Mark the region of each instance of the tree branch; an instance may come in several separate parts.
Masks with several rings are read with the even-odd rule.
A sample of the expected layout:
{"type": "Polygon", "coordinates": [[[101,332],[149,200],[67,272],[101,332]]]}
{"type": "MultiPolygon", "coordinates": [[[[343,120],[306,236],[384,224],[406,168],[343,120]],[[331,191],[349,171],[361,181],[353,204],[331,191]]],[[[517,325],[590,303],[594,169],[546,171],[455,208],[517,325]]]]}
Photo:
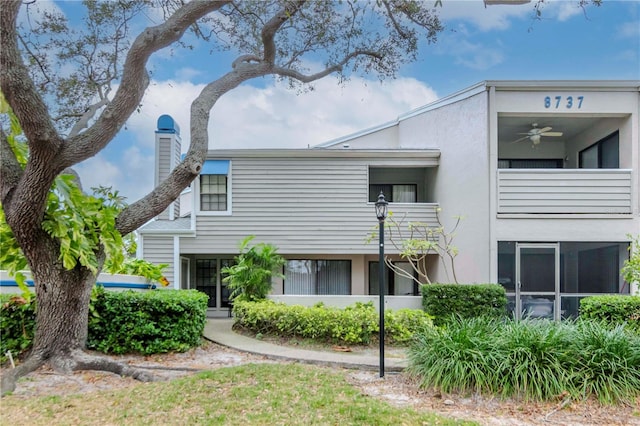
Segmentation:
{"type": "Polygon", "coordinates": [[[18,183],[23,172],[21,167],[10,145],[9,144],[7,136],[3,129],[0,126],[0,200],[4,206],[8,202],[7,198],[18,183]]]}
{"type": "Polygon", "coordinates": [[[180,39],[186,30],[196,21],[211,12],[219,9],[230,1],[196,1],[188,3],[178,9],[167,21],[160,25],[148,28],[137,37],[128,53],[123,70],[121,83],[113,99],[103,111],[94,124],[84,132],[71,138],[60,156],[64,167],[70,166],[93,156],[105,147],[113,138],[139,105],[149,83],[149,77],[145,67],[149,57],[158,50],[180,39]]]}
{"type": "Polygon", "coordinates": [[[190,121],[191,142],[184,159],[165,179],[146,196],[125,208],[119,215],[116,222],[116,229],[123,235],[130,233],[160,213],[174,200],[178,197],[184,188],[196,178],[199,174],[207,154],[209,141],[208,126],[211,110],[220,97],[245,81],[254,78],[270,74],[269,64],[259,63],[237,68],[205,86],[191,106],[190,121]]]}
{"type": "Polygon", "coordinates": [[[298,12],[305,3],[305,1],[298,1],[294,2],[288,2],[282,10],[280,11],[265,24],[261,32],[261,36],[264,48],[263,56],[263,60],[272,65],[274,65],[276,56],[275,35],[284,23],[290,19],[294,14],[298,12]]]}
{"type": "Polygon", "coordinates": [[[344,66],[352,59],[359,56],[370,56],[378,59],[382,59],[382,57],[378,52],[365,50],[358,50],[348,54],[339,62],[326,68],[318,73],[307,75],[295,70],[278,66],[274,66],[273,73],[285,77],[292,78],[303,83],[307,83],[315,81],[335,72],[341,71],[344,66]]]}
{"type": "Polygon", "coordinates": [[[31,79],[27,68],[23,63],[19,47],[16,26],[17,15],[21,5],[21,0],[10,0],[0,2],[0,38],[2,45],[0,52],[0,87],[8,102],[11,106],[22,127],[32,153],[45,150],[55,151],[62,145],[63,141],[59,136],[50,119],[47,107],[31,79]]]}

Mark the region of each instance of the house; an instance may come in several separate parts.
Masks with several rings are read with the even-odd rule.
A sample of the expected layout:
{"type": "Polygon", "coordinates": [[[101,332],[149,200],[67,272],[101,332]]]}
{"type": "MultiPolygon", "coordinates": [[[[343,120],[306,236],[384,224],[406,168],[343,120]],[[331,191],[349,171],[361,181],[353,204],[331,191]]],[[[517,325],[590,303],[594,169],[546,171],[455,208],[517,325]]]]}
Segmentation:
{"type": "MultiPolygon", "coordinates": [[[[273,243],[287,260],[283,279],[275,280],[272,298],[290,303],[343,305],[378,298],[378,244],[365,241],[368,234],[378,225],[373,205],[382,189],[396,218],[435,224],[437,210],[446,228],[452,226],[457,215],[464,217],[455,235],[457,278],[462,283],[499,283],[505,286],[515,314],[558,318],[576,316],[580,297],[596,294],[638,293],[637,284],[625,283],[618,272],[629,255],[630,235],[640,234],[640,81],[485,81],[402,115],[393,121],[308,149],[280,149],[210,150],[199,179],[159,217],[139,230],[139,255],[150,261],[169,264],[167,275],[176,288],[196,288],[210,295],[210,315],[226,315],[230,303],[220,268],[230,264],[242,239],[253,234],[256,242],[273,243]]],[[[170,116],[161,116],[156,134],[156,181],[162,180],[180,159],[180,130],[170,116]]],[[[386,283],[388,307],[420,306],[417,286],[409,279],[387,270],[386,283]]],[[[451,281],[435,254],[426,261],[431,279],[437,282],[451,281]]],[[[411,270],[392,245],[386,243],[386,252],[400,268],[411,270]]]]}

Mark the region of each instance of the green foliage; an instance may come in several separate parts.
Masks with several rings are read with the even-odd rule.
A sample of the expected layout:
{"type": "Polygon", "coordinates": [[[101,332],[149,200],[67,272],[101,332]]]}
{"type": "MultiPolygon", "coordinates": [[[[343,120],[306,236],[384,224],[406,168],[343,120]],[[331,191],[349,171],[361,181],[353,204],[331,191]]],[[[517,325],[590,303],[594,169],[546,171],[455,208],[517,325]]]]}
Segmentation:
{"type": "Polygon", "coordinates": [[[228,287],[231,292],[230,299],[235,301],[237,300],[256,301],[265,299],[272,288],[272,277],[283,277],[279,270],[285,264],[285,259],[277,253],[277,248],[271,244],[259,243],[249,248],[249,243],[253,240],[254,236],[249,236],[242,241],[239,247],[240,255],[236,256],[234,265],[223,268],[221,272],[226,275],[224,282],[228,283],[228,287]]]}
{"type": "Polygon", "coordinates": [[[96,253],[102,247],[106,255],[111,261],[113,268],[122,264],[124,260],[122,237],[116,229],[115,224],[117,216],[124,206],[124,199],[108,188],[93,188],[97,196],[87,195],[78,187],[72,175],[60,175],[55,181],[46,206],[45,217],[42,223],[43,229],[60,242],[60,258],[66,269],[73,269],[78,263],[97,274],[99,265],[96,253]]]}
{"type": "MultiPolygon", "coordinates": [[[[118,354],[133,352],[149,354],[186,350],[199,345],[206,320],[206,314],[208,295],[194,290],[163,290],[140,292],[129,291],[117,292],[107,292],[100,285],[93,288],[89,310],[88,347],[102,352],[118,354]]],[[[2,338],[0,342],[0,362],[6,361],[5,355],[8,349],[16,357],[31,347],[35,329],[36,297],[28,300],[21,296],[11,295],[0,295],[0,331],[2,338]]]]}
{"type": "MultiPolygon", "coordinates": [[[[379,316],[372,303],[357,303],[344,309],[332,308],[321,305],[310,307],[291,305],[266,300],[258,302],[237,301],[233,307],[236,324],[257,334],[278,336],[307,338],[325,342],[352,344],[369,344],[379,333],[379,316]]],[[[394,312],[389,310],[385,312],[385,340],[391,343],[403,344],[409,342],[417,331],[432,326],[431,318],[422,311],[403,309],[394,312]]]]}
{"type": "Polygon", "coordinates": [[[134,352],[145,354],[150,354],[174,351],[184,351],[199,344],[205,324],[208,295],[194,290],[163,290],[140,292],[129,291],[119,292],[100,292],[94,303],[98,316],[90,317],[87,347],[107,353],[120,354],[134,352]]]}
{"type": "Polygon", "coordinates": [[[33,340],[35,328],[36,307],[35,299],[31,293],[26,297],[16,295],[0,294],[0,362],[7,361],[7,352],[10,351],[15,359],[21,353],[29,349],[33,340]]]}
{"type": "Polygon", "coordinates": [[[625,281],[630,285],[635,283],[636,285],[640,286],[640,236],[633,237],[630,235],[627,236],[632,239],[632,243],[630,247],[629,246],[630,255],[629,259],[625,260],[621,273],[625,281]]]}
{"type": "Polygon", "coordinates": [[[422,387],[435,387],[444,392],[459,391],[481,392],[508,397],[519,397],[528,400],[551,400],[566,395],[577,400],[593,396],[603,403],[633,402],[640,394],[640,337],[620,327],[613,328],[597,321],[556,322],[541,320],[515,321],[478,317],[466,319],[453,319],[442,329],[427,329],[419,334],[409,352],[409,373],[417,377],[422,387]]]}
{"type": "Polygon", "coordinates": [[[585,319],[591,319],[605,322],[614,326],[623,324],[630,329],[640,333],[640,296],[614,295],[600,295],[587,297],[580,300],[580,318],[585,319]]]}
{"type": "MultiPolygon", "coordinates": [[[[107,257],[104,269],[112,273],[122,273],[142,276],[151,281],[168,284],[162,273],[166,265],[155,265],[140,259],[125,258],[125,252],[130,255],[135,252],[135,238],[132,233],[124,240],[115,228],[115,220],[120,211],[125,207],[124,199],[109,188],[100,187],[93,189],[95,195],[87,195],[77,186],[74,175],[60,175],[55,180],[49,194],[42,227],[52,236],[60,241],[60,257],[65,268],[72,269],[79,263],[96,274],[98,271],[97,250],[103,248],[107,257]]],[[[0,269],[4,269],[14,278],[26,297],[29,293],[25,282],[26,278],[22,271],[28,268],[27,262],[5,218],[4,212],[0,204],[0,269]]],[[[7,139],[21,166],[25,167],[28,156],[28,148],[17,119],[0,92],[0,112],[9,118],[10,126],[7,139]]]]}
{"type": "Polygon", "coordinates": [[[168,267],[168,264],[154,264],[144,259],[126,258],[119,268],[111,267],[111,257],[105,263],[105,269],[109,269],[115,271],[114,273],[132,275],[144,277],[150,282],[155,282],[165,286],[170,285],[164,274],[164,269],[168,267]]]}
{"type": "Polygon", "coordinates": [[[476,284],[468,285],[446,284],[431,284],[422,286],[423,305],[424,311],[433,316],[436,325],[445,324],[451,317],[470,318],[482,316],[497,317],[504,317],[507,313],[507,300],[504,288],[496,284],[476,284]]]}

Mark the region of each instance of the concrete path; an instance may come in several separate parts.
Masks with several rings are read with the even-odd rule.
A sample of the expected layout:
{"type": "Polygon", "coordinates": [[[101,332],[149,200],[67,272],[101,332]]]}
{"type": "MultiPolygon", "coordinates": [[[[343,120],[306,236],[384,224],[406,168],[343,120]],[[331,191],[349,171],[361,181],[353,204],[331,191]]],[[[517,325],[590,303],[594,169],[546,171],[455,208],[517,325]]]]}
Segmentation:
{"type": "MultiPolygon", "coordinates": [[[[271,359],[281,359],[313,364],[355,369],[374,370],[379,370],[379,355],[372,356],[355,352],[336,352],[301,349],[273,344],[238,334],[232,331],[233,319],[223,318],[225,319],[209,318],[206,323],[203,335],[207,339],[224,346],[244,352],[261,355],[271,359]]],[[[403,370],[407,364],[406,359],[392,358],[385,353],[385,372],[397,372],[403,370]]]]}

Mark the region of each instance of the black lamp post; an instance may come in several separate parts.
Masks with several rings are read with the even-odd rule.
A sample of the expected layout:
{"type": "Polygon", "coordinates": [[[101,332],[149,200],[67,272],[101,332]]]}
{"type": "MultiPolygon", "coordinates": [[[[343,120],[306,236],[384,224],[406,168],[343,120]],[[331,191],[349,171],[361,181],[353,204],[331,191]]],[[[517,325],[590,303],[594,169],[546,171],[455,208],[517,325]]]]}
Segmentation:
{"type": "Polygon", "coordinates": [[[383,192],[381,191],[375,204],[376,216],[379,222],[379,297],[379,343],[380,347],[379,351],[380,361],[380,377],[384,377],[384,338],[385,334],[384,323],[384,293],[385,273],[384,250],[384,225],[387,214],[387,209],[388,203],[385,199],[383,192]]]}

